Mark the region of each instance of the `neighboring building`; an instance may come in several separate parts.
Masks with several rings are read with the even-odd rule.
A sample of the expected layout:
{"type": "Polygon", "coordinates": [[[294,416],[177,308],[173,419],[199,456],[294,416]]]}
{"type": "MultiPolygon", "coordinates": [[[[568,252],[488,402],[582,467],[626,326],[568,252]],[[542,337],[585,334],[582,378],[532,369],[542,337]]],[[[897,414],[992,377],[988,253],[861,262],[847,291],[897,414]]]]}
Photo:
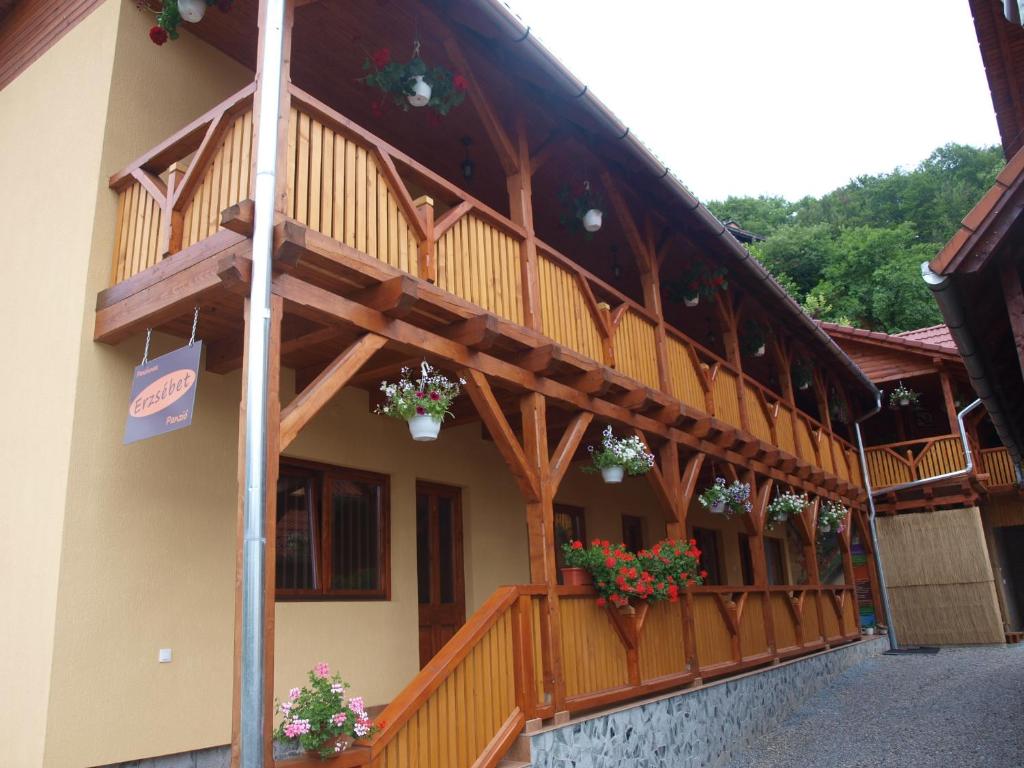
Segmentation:
{"type": "MultiPolygon", "coordinates": [[[[344,765],[411,765],[410,748],[448,768],[495,764],[527,722],[551,722],[761,667],[859,639],[854,568],[873,569],[865,544],[866,491],[845,423],[871,410],[877,390],[858,368],[778,287],[740,245],[498,1],[322,0],[289,3],[272,312],[271,382],[266,615],[268,708],[321,659],[339,669],[388,723],[372,744],[348,753],[344,765]],[[652,544],[666,536],[698,540],[710,583],[650,609],[637,624],[596,605],[592,588],[559,585],[556,543],[574,535],[652,544]],[[407,56],[417,35],[424,58],[459,73],[469,98],[438,123],[422,110],[399,110],[359,83],[367,50],[407,56]],[[438,443],[412,443],[404,425],[372,414],[381,381],[424,359],[469,383],[438,443]],[[579,469],[605,424],[642,435],[659,459],[649,478],[609,487],[579,469]],[[606,200],[603,227],[592,239],[560,225],[560,191],[590,181],[606,200]],[[731,519],[709,514],[695,499],[718,475],[752,484],[754,513],[731,519]],[[689,306],[668,288],[701,265],[728,269],[728,286],[689,306]],[[807,492],[813,501],[805,515],[770,530],[764,512],[774,492],[807,492]],[[816,514],[822,499],[846,504],[852,514],[842,535],[818,536],[816,514]],[[791,362],[810,361],[810,381],[794,386],[791,362]],[[467,179],[465,135],[472,137],[473,173],[467,179]]],[[[152,20],[128,0],[0,3],[0,168],[4,283],[12,288],[1,312],[8,373],[0,382],[6,413],[2,477],[0,720],[5,765],[70,767],[119,764],[229,745],[237,736],[240,527],[239,422],[250,267],[258,5],[247,1],[208,16],[159,49],[146,36],[152,20]],[[149,358],[201,339],[203,364],[192,427],[123,446],[129,387],[152,328],[149,358]]]]}
{"type": "Polygon", "coordinates": [[[968,374],[947,327],[940,325],[892,335],[822,322],[822,326],[883,392],[883,411],[862,423],[865,453],[879,518],[879,535],[898,639],[903,643],[978,643],[1020,639],[1024,624],[1024,500],[1020,493],[1014,463],[982,406],[965,415],[964,426],[973,461],[969,472],[957,414],[976,399],[968,374]],[[891,402],[894,390],[902,385],[915,393],[919,401],[905,406],[891,402]]]}
{"type": "Polygon", "coordinates": [[[975,390],[985,403],[994,426],[1018,466],[1024,449],[1024,294],[1021,277],[1024,250],[1020,222],[1024,197],[1024,155],[1021,151],[1024,132],[1024,31],[1019,22],[1019,9],[1016,2],[995,0],[969,0],[1007,164],[993,187],[964,219],[959,230],[937,256],[922,268],[925,280],[932,289],[955,342],[962,355],[975,390]]]}

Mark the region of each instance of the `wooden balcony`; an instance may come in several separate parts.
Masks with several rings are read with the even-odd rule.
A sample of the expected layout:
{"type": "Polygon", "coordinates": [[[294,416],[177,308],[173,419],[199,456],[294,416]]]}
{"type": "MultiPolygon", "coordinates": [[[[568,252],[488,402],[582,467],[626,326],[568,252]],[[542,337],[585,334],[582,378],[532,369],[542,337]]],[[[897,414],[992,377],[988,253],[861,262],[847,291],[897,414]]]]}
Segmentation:
{"type": "MultiPolygon", "coordinates": [[[[588,393],[615,392],[619,402],[634,411],[681,412],[701,436],[729,432],[740,437],[730,445],[748,457],[768,458],[765,465],[858,499],[861,472],[853,446],[718,355],[662,322],[644,307],[544,243],[534,239],[535,259],[528,259],[527,233],[522,227],[322,103],[292,87],[286,170],[280,183],[286,220],[298,231],[320,234],[336,251],[331,268],[309,267],[303,279],[349,298],[393,277],[410,276],[430,290],[414,299],[427,317],[449,323],[480,319],[502,337],[515,336],[516,362],[538,374],[558,369],[564,377],[604,368],[603,376],[591,376],[588,393]],[[337,252],[347,259],[344,270],[337,270],[337,252]]],[[[144,292],[176,290],[165,279],[215,251],[238,244],[221,224],[245,235],[251,225],[247,200],[252,179],[252,103],[254,87],[247,87],[110,178],[119,197],[117,234],[112,263],[112,289],[99,296],[96,338],[113,342],[138,329],[142,314],[126,313],[115,304],[144,292]]],[[[216,337],[210,340],[217,371],[240,365],[241,296],[225,291],[213,299],[216,337]]],[[[306,355],[292,365],[309,369],[310,380],[330,359],[306,355]]],[[[171,333],[182,331],[168,300],[157,317],[171,333]]]]}
{"type": "Polygon", "coordinates": [[[1007,450],[1003,447],[981,449],[972,440],[973,470],[969,476],[940,481],[905,491],[885,493],[886,489],[963,470],[967,466],[960,434],[951,434],[866,448],[865,453],[873,489],[882,493],[879,503],[879,510],[891,512],[958,504],[973,504],[985,493],[1012,491],[1015,487],[1016,479],[1012,461],[1007,450]]]}

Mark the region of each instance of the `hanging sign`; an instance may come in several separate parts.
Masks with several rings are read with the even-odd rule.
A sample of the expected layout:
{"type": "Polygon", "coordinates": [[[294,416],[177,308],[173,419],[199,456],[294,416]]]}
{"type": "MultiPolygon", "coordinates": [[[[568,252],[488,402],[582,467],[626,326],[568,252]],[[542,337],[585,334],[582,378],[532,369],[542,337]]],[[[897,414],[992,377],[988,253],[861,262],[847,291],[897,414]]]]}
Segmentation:
{"type": "Polygon", "coordinates": [[[123,443],[127,444],[184,428],[191,424],[196,393],[202,341],[196,342],[144,363],[134,369],[123,443]]]}

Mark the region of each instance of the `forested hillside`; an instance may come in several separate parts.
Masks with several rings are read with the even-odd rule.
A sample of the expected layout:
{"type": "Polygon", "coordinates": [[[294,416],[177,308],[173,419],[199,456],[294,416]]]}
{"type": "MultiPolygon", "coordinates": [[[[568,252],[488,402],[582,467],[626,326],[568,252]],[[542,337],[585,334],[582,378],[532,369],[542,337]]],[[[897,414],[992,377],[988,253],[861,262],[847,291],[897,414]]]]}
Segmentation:
{"type": "Polygon", "coordinates": [[[874,176],[862,176],[820,198],[807,197],[794,203],[778,197],[731,197],[707,205],[722,220],[733,219],[745,229],[766,237],[767,241],[753,245],[750,249],[814,317],[889,332],[898,332],[942,322],[937,307],[920,275],[920,264],[932,258],[957,229],[960,221],[993,183],[1004,162],[999,149],[950,144],[936,150],[912,171],[900,169],[874,176]]]}

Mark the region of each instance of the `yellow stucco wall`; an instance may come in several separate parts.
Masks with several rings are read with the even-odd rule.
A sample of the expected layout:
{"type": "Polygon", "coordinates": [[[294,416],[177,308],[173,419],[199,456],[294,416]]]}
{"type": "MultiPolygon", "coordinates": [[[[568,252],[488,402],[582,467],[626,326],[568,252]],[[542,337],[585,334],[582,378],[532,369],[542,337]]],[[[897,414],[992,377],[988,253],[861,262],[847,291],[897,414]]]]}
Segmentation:
{"type": "MultiPolygon", "coordinates": [[[[33,227],[55,243],[43,253],[46,274],[26,283],[47,291],[56,283],[67,296],[26,296],[47,313],[67,310],[69,350],[64,351],[37,327],[22,337],[44,359],[62,360],[63,377],[52,376],[55,392],[45,391],[50,378],[39,371],[22,381],[59,410],[61,427],[73,430],[70,451],[61,462],[68,479],[57,506],[64,511],[63,530],[46,532],[60,545],[60,572],[55,614],[49,706],[42,704],[31,716],[46,727],[45,757],[13,765],[88,766],[226,742],[230,721],[231,657],[235,448],[238,378],[204,377],[198,427],[169,439],[124,448],[120,443],[130,372],[141,356],[141,338],[115,349],[92,343],[95,294],[108,284],[117,198],[107,187],[108,176],[251,80],[252,74],[188,35],[159,49],[146,37],[153,20],[128,0],[109,0],[30,70],[54,61],[44,80],[45,103],[78,115],[95,101],[97,130],[88,135],[51,112],[32,124],[33,147],[72,154],[87,146],[94,155],[88,169],[53,162],[54,188],[74,182],[75,196],[56,204],[39,205],[33,227]],[[78,76],[105,60],[106,71],[93,98],[78,76]],[[74,232],[74,248],[59,243],[70,217],[81,217],[86,224],[74,232]],[[173,647],[176,659],[169,666],[156,664],[160,647],[173,647]],[[38,133],[53,128],[53,142],[38,133]]],[[[172,342],[157,338],[154,353],[170,350],[172,342]]],[[[29,189],[37,184],[27,172],[3,178],[24,178],[29,189]]],[[[22,410],[36,429],[40,413],[22,410]]],[[[49,455],[54,449],[53,435],[42,434],[49,455]]],[[[13,463],[14,471],[31,478],[32,472],[13,463]]],[[[23,161],[41,156],[25,152],[23,161]]]]}
{"type": "Polygon", "coordinates": [[[0,277],[8,290],[0,308],[5,375],[0,378],[0,398],[6,404],[0,454],[0,616],[0,744],[4,745],[0,763],[18,768],[42,763],[68,462],[71,445],[75,371],[79,354],[86,274],[113,54],[116,6],[104,6],[90,15],[0,93],[0,277]]]}

